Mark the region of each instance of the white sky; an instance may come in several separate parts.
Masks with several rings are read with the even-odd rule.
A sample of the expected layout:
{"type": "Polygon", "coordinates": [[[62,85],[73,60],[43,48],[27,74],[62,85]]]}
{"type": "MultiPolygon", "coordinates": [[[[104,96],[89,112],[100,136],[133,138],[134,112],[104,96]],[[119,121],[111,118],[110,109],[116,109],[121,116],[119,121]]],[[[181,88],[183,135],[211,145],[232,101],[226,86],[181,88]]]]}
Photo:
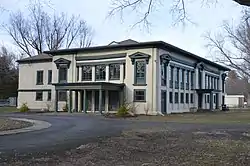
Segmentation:
{"type": "MultiPolygon", "coordinates": [[[[71,14],[80,15],[93,28],[95,32],[93,41],[95,45],[105,45],[112,41],[121,41],[130,38],[139,41],[144,41],[161,40],[169,43],[196,54],[200,56],[207,57],[209,52],[205,46],[206,42],[202,36],[206,31],[210,31],[214,32],[218,31],[224,19],[230,21],[239,19],[242,8],[231,0],[220,0],[221,2],[215,6],[205,7],[201,7],[200,2],[203,0],[190,0],[190,5],[187,6],[190,18],[197,24],[190,24],[184,27],[180,25],[173,27],[171,23],[173,22],[168,10],[167,2],[172,2],[169,0],[161,0],[167,3],[162,7],[149,18],[152,23],[152,26],[149,32],[139,27],[131,30],[130,26],[136,18],[136,14],[131,14],[130,12],[124,13],[124,22],[122,23],[119,16],[114,17],[110,19],[105,19],[110,8],[110,0],[50,0],[52,5],[53,10],[59,13],[62,12],[66,12],[70,15],[71,14]]],[[[1,6],[10,11],[15,11],[19,9],[26,12],[26,6],[30,0],[0,0],[0,6],[1,6]]],[[[8,45],[13,42],[4,32],[0,32],[0,42],[8,45]]],[[[8,11],[0,15],[1,21],[8,21],[8,11]]]]}

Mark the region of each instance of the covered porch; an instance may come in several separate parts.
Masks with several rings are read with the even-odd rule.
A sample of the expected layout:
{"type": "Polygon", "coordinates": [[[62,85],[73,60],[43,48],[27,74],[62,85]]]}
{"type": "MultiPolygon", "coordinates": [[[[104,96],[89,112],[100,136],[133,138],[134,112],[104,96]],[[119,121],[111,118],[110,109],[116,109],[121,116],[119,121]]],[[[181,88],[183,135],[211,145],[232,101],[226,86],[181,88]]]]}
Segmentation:
{"type": "Polygon", "coordinates": [[[212,89],[196,89],[196,91],[198,95],[198,109],[205,109],[205,104],[206,104],[205,102],[206,94],[209,94],[209,110],[214,110],[214,102],[215,104],[215,109],[219,109],[220,107],[220,95],[218,95],[222,92],[220,90],[212,89]],[[215,93],[215,97],[214,99],[214,95],[215,93]]]}
{"type": "Polygon", "coordinates": [[[98,112],[102,113],[104,112],[115,111],[123,104],[124,100],[124,84],[120,84],[105,82],[81,82],[77,83],[61,83],[53,84],[55,87],[55,111],[58,111],[58,99],[59,91],[67,91],[67,93],[68,99],[66,103],[68,107],[68,111],[71,112],[98,112]]]}

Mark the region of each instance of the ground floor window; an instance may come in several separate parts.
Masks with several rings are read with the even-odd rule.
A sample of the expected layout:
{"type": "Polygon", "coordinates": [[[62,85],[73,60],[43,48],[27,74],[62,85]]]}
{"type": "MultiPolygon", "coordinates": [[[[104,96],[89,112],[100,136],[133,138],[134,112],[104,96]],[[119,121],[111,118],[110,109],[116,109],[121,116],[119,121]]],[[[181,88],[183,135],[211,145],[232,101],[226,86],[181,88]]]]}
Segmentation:
{"type": "Polygon", "coordinates": [[[108,110],[111,111],[116,111],[119,107],[119,101],[120,97],[119,96],[119,92],[117,91],[108,91],[109,99],[109,106],[108,110]]]}
{"type": "Polygon", "coordinates": [[[37,91],[36,94],[36,101],[43,101],[43,92],[41,91],[37,91]]]}
{"type": "Polygon", "coordinates": [[[181,93],[181,94],[180,98],[181,96],[180,102],[183,103],[184,103],[184,93],[181,93]]]}
{"type": "Polygon", "coordinates": [[[190,94],[186,93],[186,103],[189,103],[189,95],[190,94]]]}
{"type": "Polygon", "coordinates": [[[190,94],[190,102],[193,103],[194,103],[194,95],[192,94],[190,94]]]}
{"type": "Polygon", "coordinates": [[[179,103],[179,97],[178,92],[175,92],[175,103],[179,103]]]}
{"type": "Polygon", "coordinates": [[[58,94],[58,100],[61,101],[67,101],[67,91],[59,91],[58,94]]]}
{"type": "Polygon", "coordinates": [[[134,101],[137,102],[145,102],[146,100],[146,90],[144,89],[135,89],[134,92],[134,101]]]}
{"type": "Polygon", "coordinates": [[[47,100],[47,101],[51,101],[51,91],[48,91],[47,100]]]}
{"type": "Polygon", "coordinates": [[[171,92],[169,92],[169,102],[172,103],[173,103],[173,93],[171,92]]]}

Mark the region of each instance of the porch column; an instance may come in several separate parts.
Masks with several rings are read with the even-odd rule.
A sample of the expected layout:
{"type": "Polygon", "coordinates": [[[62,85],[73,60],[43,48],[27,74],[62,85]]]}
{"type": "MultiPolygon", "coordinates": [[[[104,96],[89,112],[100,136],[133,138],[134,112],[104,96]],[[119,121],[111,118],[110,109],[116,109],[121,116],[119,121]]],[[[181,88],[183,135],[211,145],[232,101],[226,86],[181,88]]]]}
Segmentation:
{"type": "Polygon", "coordinates": [[[213,102],[214,104],[213,100],[214,96],[213,97],[213,92],[210,92],[210,111],[214,110],[213,109],[213,102]]]}
{"type": "Polygon", "coordinates": [[[82,104],[81,105],[82,101],[82,91],[78,91],[77,93],[78,97],[78,111],[81,112],[82,110],[82,106],[81,108],[82,104]]]}
{"type": "Polygon", "coordinates": [[[220,72],[220,75],[218,81],[218,91],[219,89],[218,98],[218,103],[220,109],[222,105],[222,76],[223,72],[220,72]]]}
{"type": "Polygon", "coordinates": [[[72,90],[69,90],[69,107],[68,112],[70,112],[71,114],[72,110],[72,90]]]}
{"type": "Polygon", "coordinates": [[[95,66],[92,66],[92,81],[95,81],[95,66]]]}
{"type": "Polygon", "coordinates": [[[95,112],[95,90],[92,90],[92,112],[95,112]]]}
{"type": "Polygon", "coordinates": [[[55,112],[58,112],[58,90],[56,90],[55,93],[55,104],[54,102],[55,106],[55,112]]]}
{"type": "Polygon", "coordinates": [[[79,72],[78,70],[79,74],[79,80],[77,81],[81,82],[82,80],[82,66],[79,66],[79,70],[78,68],[79,72]]]}
{"type": "Polygon", "coordinates": [[[78,91],[76,91],[74,92],[75,96],[75,112],[76,112],[80,111],[78,110],[79,106],[78,108],[79,102],[79,100],[78,91]]]}
{"type": "Polygon", "coordinates": [[[99,110],[101,114],[102,112],[102,89],[100,89],[99,92],[99,110]]]}
{"type": "Polygon", "coordinates": [[[84,90],[83,93],[83,101],[82,99],[83,105],[83,109],[82,107],[83,112],[87,113],[86,106],[86,90],[84,90]]]}
{"type": "Polygon", "coordinates": [[[123,82],[124,82],[124,69],[125,71],[124,66],[122,63],[120,66],[120,81],[123,82]]]}
{"type": "Polygon", "coordinates": [[[109,80],[109,65],[106,65],[106,76],[105,76],[107,83],[109,80]]]}
{"type": "Polygon", "coordinates": [[[109,110],[109,91],[107,90],[105,90],[105,112],[108,112],[109,110]]]}

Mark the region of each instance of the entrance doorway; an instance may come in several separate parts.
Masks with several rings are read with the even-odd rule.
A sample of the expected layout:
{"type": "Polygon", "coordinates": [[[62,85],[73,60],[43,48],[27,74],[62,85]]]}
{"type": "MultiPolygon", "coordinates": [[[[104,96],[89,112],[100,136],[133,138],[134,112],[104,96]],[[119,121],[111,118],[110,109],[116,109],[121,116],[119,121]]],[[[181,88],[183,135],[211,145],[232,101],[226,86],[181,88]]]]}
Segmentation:
{"type": "Polygon", "coordinates": [[[202,94],[198,94],[198,109],[202,109],[202,98],[203,98],[202,94]]]}

